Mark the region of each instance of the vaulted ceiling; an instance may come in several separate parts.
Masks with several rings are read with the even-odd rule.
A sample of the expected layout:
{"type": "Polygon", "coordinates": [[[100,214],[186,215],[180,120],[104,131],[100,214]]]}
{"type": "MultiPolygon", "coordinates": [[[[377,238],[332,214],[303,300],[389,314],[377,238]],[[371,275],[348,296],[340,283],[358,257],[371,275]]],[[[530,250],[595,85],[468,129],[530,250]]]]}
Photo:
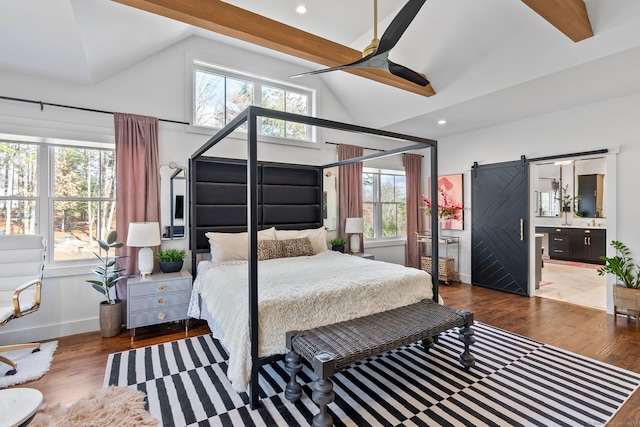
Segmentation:
{"type": "MultiPolygon", "coordinates": [[[[640,88],[637,72],[640,67],[640,2],[636,0],[585,0],[592,36],[574,43],[563,31],[585,31],[584,20],[573,15],[582,4],[566,9],[571,0],[481,0],[428,0],[391,54],[390,59],[427,75],[432,93],[419,94],[341,71],[320,75],[323,80],[359,124],[385,127],[435,138],[637,92],[640,88]],[[540,5],[552,5],[557,9],[539,10],[540,5]],[[440,127],[435,123],[443,117],[448,124],[440,127]]],[[[239,34],[213,32],[206,8],[240,8],[332,42],[349,55],[356,55],[372,38],[372,0],[269,0],[231,0],[225,3],[215,0],[117,0],[135,7],[105,0],[0,0],[0,69],[43,76],[83,84],[91,84],[101,81],[144,58],[191,36],[198,36],[260,52],[311,70],[341,62],[342,58],[323,60],[268,46],[256,40],[238,40],[239,34]],[[295,14],[294,8],[304,1],[309,11],[304,15],[295,14]],[[181,17],[167,12],[182,7],[181,17]],[[173,20],[139,8],[181,19],[173,20]]],[[[379,33],[383,31],[405,1],[379,0],[379,33]]],[[[295,39],[304,49],[314,49],[311,39],[295,39]]]]}

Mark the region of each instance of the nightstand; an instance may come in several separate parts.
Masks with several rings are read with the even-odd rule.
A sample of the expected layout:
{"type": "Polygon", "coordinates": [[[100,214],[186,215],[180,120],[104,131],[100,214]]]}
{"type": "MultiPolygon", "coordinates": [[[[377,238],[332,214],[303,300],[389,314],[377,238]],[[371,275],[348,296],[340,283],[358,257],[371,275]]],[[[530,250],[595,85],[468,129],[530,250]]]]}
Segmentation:
{"type": "Polygon", "coordinates": [[[127,326],[130,330],[131,339],[133,343],[136,328],[146,326],[181,320],[185,320],[185,332],[188,332],[187,312],[192,290],[192,276],[186,271],[175,273],[158,273],[150,276],[129,278],[127,282],[127,326]]]}
{"type": "Polygon", "coordinates": [[[354,255],[361,257],[362,258],[374,260],[374,256],[373,254],[363,253],[359,253],[354,255]]]}

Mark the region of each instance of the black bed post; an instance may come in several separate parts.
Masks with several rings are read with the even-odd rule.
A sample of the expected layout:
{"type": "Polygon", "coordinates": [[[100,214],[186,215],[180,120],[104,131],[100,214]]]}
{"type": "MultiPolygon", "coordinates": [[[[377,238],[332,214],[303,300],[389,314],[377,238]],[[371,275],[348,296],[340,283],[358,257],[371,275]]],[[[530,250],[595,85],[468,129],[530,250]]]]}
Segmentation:
{"type": "Polygon", "coordinates": [[[197,238],[196,215],[195,211],[196,201],[196,175],[195,168],[197,162],[191,157],[188,164],[188,186],[189,190],[188,205],[189,231],[189,244],[191,251],[191,273],[193,278],[195,278],[197,274],[197,262],[196,255],[198,251],[197,244],[197,238]]]}
{"type": "Polygon", "coordinates": [[[258,384],[259,361],[258,346],[258,291],[257,276],[258,272],[257,263],[257,239],[258,217],[258,201],[257,186],[258,182],[257,157],[257,116],[255,110],[249,107],[247,125],[248,130],[247,163],[247,221],[248,243],[248,271],[249,293],[248,297],[249,323],[251,346],[251,373],[249,389],[251,409],[256,409],[259,403],[258,384]]]}
{"type": "Polygon", "coordinates": [[[432,229],[431,249],[432,259],[431,258],[433,293],[433,298],[436,303],[438,302],[439,270],[439,241],[440,237],[438,233],[438,223],[439,219],[438,212],[438,170],[437,147],[437,143],[431,145],[430,155],[431,183],[430,187],[431,201],[431,231],[432,229]]]}

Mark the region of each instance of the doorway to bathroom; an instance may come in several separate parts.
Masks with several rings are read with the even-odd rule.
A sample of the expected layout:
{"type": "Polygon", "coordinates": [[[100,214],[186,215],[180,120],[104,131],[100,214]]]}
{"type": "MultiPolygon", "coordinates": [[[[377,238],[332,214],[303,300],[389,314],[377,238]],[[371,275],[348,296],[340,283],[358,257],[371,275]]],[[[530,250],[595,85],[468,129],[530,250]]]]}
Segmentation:
{"type": "Polygon", "coordinates": [[[602,262],[599,257],[606,254],[607,246],[612,237],[607,233],[611,200],[606,191],[609,178],[616,176],[606,169],[608,162],[605,153],[592,154],[584,153],[580,156],[532,162],[531,173],[531,192],[533,196],[533,222],[537,238],[541,240],[534,252],[541,251],[533,265],[539,264],[534,296],[553,299],[604,310],[607,310],[607,277],[599,275],[597,271],[602,262]]]}

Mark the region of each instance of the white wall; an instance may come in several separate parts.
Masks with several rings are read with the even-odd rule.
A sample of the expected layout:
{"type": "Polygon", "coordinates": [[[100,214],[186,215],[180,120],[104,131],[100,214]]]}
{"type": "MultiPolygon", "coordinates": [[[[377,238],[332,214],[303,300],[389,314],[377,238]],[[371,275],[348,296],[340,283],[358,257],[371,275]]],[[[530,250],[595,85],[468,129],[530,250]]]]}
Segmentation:
{"type": "MultiPolygon", "coordinates": [[[[439,175],[464,172],[464,190],[465,206],[471,206],[471,167],[474,161],[485,164],[516,160],[522,155],[532,158],[607,148],[619,154],[610,155],[607,161],[607,180],[613,191],[605,190],[607,211],[607,241],[618,239],[627,244],[635,255],[640,257],[640,229],[637,225],[637,217],[640,210],[640,201],[634,188],[637,184],[640,156],[640,93],[550,114],[537,116],[503,125],[443,138],[438,141],[439,155],[439,175]]],[[[459,233],[462,242],[461,259],[462,280],[470,282],[471,263],[470,258],[470,227],[465,223],[465,230],[459,233]]],[[[609,311],[611,311],[611,296],[609,288],[609,311]]]]}

